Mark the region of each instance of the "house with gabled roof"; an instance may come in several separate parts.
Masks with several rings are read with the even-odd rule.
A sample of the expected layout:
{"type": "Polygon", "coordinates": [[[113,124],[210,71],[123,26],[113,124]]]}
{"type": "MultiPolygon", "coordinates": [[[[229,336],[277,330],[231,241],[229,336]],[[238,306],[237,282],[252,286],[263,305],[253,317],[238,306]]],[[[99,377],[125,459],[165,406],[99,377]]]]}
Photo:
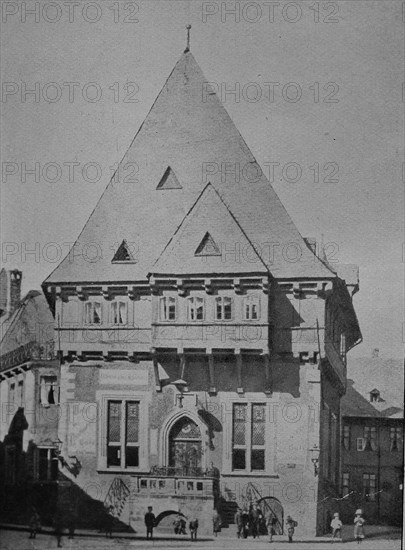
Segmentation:
{"type": "MultiPolygon", "coordinates": [[[[139,533],[144,530],[143,515],[151,504],[160,530],[170,525],[175,514],[200,519],[200,533],[211,534],[213,508],[220,513],[224,527],[232,522],[236,506],[259,507],[265,516],[275,515],[278,534],[284,532],[284,515],[291,514],[298,522],[301,535],[320,534],[326,528],[328,496],[339,494],[339,438],[340,400],[346,388],[346,353],[362,339],[351,297],[358,290],[358,271],[349,269],[346,281],[317,251],[313,241],[303,239],[244,140],[187,47],[174,68],[119,165],[117,173],[131,167],[136,176],[130,182],[114,175],[68,255],[42,284],[57,321],[55,338],[61,359],[61,388],[66,416],[59,421],[59,435],[62,456],[76,456],[82,466],[79,475],[69,480],[139,533]]],[[[98,521],[83,509],[82,521],[98,521]]]]}
{"type": "Polygon", "coordinates": [[[347,391],[341,402],[342,429],[341,450],[341,496],[345,503],[342,509],[342,520],[349,520],[357,508],[361,507],[368,523],[384,523],[402,525],[404,465],[404,397],[403,393],[404,381],[403,361],[380,357],[376,349],[372,357],[354,357],[349,362],[347,391]]]}
{"type": "Polygon", "coordinates": [[[60,408],[59,381],[59,362],[54,352],[54,319],[46,299],[41,291],[32,290],[21,298],[22,271],[2,269],[0,273],[0,295],[2,299],[0,314],[1,335],[0,340],[0,404],[2,412],[0,422],[0,510],[3,521],[26,523],[33,505],[37,506],[43,521],[50,520],[50,511],[55,504],[57,496],[58,454],[58,417],[60,408]]]}

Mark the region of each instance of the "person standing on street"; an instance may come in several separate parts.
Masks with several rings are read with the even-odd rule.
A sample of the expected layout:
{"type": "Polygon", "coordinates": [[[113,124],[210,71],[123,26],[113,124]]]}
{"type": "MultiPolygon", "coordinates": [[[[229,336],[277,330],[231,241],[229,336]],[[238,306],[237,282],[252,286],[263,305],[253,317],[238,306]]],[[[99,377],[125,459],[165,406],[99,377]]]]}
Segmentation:
{"type": "Polygon", "coordinates": [[[190,537],[191,535],[191,541],[196,541],[197,539],[197,532],[199,524],[198,520],[197,518],[193,518],[189,523],[190,537]]]}
{"type": "Polygon", "coordinates": [[[246,507],[245,507],[242,512],[242,534],[243,538],[247,538],[249,530],[249,513],[246,507]]]}
{"type": "Polygon", "coordinates": [[[358,544],[361,543],[364,538],[364,527],[363,527],[365,522],[364,518],[362,516],[362,511],[363,510],[359,509],[355,511],[354,526],[354,537],[358,544]]]}
{"type": "Polygon", "coordinates": [[[291,516],[288,515],[286,519],[286,523],[288,538],[288,542],[293,542],[293,536],[295,531],[295,527],[297,527],[298,523],[294,520],[293,520],[291,516]]]}
{"type": "Polygon", "coordinates": [[[243,529],[243,527],[242,512],[240,508],[241,507],[237,507],[237,510],[234,517],[234,521],[237,528],[237,537],[238,539],[241,538],[243,529]]]}
{"type": "Polygon", "coordinates": [[[214,508],[213,517],[213,528],[214,536],[217,537],[218,535],[218,533],[221,529],[221,518],[217,510],[215,509],[214,508]]]}
{"type": "Polygon", "coordinates": [[[148,506],[148,512],[145,514],[144,519],[145,524],[146,528],[146,538],[149,539],[153,539],[153,529],[155,525],[155,516],[152,511],[153,510],[152,506],[148,506]]]}
{"type": "Polygon", "coordinates": [[[339,513],[335,512],[337,513],[334,513],[334,517],[330,525],[332,529],[332,539],[339,538],[341,538],[341,532],[343,524],[339,517],[339,513]]]}
{"type": "Polygon", "coordinates": [[[276,523],[277,525],[277,519],[274,515],[270,514],[267,520],[266,525],[269,537],[269,543],[273,542],[273,537],[275,533],[276,523]]]}
{"type": "Polygon", "coordinates": [[[30,534],[29,538],[31,539],[35,539],[36,537],[37,532],[40,528],[40,517],[35,507],[32,507],[32,512],[29,523],[30,530],[30,534]]]}
{"type": "Polygon", "coordinates": [[[64,527],[64,518],[62,512],[58,509],[55,515],[53,523],[54,527],[54,533],[56,537],[57,541],[57,546],[58,548],[62,547],[62,542],[61,544],[64,527]]]}

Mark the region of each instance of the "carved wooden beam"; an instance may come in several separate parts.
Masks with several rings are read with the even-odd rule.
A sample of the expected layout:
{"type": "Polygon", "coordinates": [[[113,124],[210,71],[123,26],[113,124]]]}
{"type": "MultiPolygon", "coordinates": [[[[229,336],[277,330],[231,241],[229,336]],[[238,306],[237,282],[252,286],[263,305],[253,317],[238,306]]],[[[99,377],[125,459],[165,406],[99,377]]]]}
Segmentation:
{"type": "Polygon", "coordinates": [[[154,370],[155,382],[155,388],[157,392],[161,392],[162,388],[160,379],[159,375],[158,362],[157,355],[154,348],[152,348],[152,358],[154,370]]]}
{"type": "Polygon", "coordinates": [[[101,292],[101,293],[104,298],[104,299],[109,300],[110,298],[110,288],[106,286],[103,286],[101,292]]]}
{"type": "Polygon", "coordinates": [[[218,393],[217,392],[215,382],[215,372],[214,361],[214,357],[212,353],[208,353],[208,357],[209,377],[209,393],[214,394],[218,393]]]}
{"type": "Polygon", "coordinates": [[[182,279],[178,279],[176,282],[176,288],[179,296],[185,296],[187,292],[187,290],[184,285],[184,281],[182,279]]]}
{"type": "Polygon", "coordinates": [[[238,278],[237,278],[233,280],[233,284],[232,285],[234,290],[236,294],[242,294],[243,292],[243,286],[241,280],[238,278]]]}
{"type": "Polygon", "coordinates": [[[208,294],[212,294],[214,290],[213,286],[212,281],[211,279],[205,279],[204,282],[204,288],[206,293],[208,294]]]}
{"type": "Polygon", "coordinates": [[[127,294],[130,300],[135,300],[137,295],[135,288],[136,287],[128,287],[127,290],[127,294]]]}
{"type": "Polygon", "coordinates": [[[76,289],[76,293],[80,301],[81,300],[85,300],[86,298],[86,294],[81,286],[77,286],[76,289]]]}
{"type": "Polygon", "coordinates": [[[265,372],[265,391],[266,395],[271,396],[273,391],[273,376],[272,367],[270,362],[270,358],[269,354],[265,353],[263,356],[265,372]]]}
{"type": "Polygon", "coordinates": [[[239,349],[235,351],[236,356],[237,376],[237,393],[239,394],[243,394],[244,392],[242,377],[242,369],[243,367],[242,356],[239,349]]]}

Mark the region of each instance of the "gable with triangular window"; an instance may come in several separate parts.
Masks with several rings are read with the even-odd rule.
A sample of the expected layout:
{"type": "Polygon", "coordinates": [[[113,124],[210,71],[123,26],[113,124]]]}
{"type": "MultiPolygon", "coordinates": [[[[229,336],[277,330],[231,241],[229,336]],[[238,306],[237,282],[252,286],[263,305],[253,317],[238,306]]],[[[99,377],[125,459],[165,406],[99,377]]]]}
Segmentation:
{"type": "Polygon", "coordinates": [[[182,187],[175,174],[171,167],[169,166],[166,170],[161,179],[157,187],[157,190],[178,189],[182,189],[182,187]]]}
{"type": "Polygon", "coordinates": [[[136,260],[131,252],[130,248],[125,240],[123,240],[121,244],[118,248],[112,260],[112,262],[116,263],[123,262],[136,262],[136,260]]]}
{"type": "Polygon", "coordinates": [[[195,252],[195,256],[221,256],[221,251],[219,247],[215,242],[209,232],[207,232],[197,248],[195,252]]]}

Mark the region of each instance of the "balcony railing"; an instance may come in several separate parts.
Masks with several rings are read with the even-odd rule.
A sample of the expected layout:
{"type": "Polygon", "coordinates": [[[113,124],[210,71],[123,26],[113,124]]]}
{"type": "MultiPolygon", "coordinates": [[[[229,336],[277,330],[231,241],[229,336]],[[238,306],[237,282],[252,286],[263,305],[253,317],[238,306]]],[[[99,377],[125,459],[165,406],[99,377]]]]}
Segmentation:
{"type": "Polygon", "coordinates": [[[157,477],[192,477],[199,478],[203,477],[208,478],[215,478],[219,477],[219,471],[215,468],[211,468],[203,469],[199,467],[186,466],[182,467],[163,467],[153,466],[151,469],[150,474],[157,477]]]}

